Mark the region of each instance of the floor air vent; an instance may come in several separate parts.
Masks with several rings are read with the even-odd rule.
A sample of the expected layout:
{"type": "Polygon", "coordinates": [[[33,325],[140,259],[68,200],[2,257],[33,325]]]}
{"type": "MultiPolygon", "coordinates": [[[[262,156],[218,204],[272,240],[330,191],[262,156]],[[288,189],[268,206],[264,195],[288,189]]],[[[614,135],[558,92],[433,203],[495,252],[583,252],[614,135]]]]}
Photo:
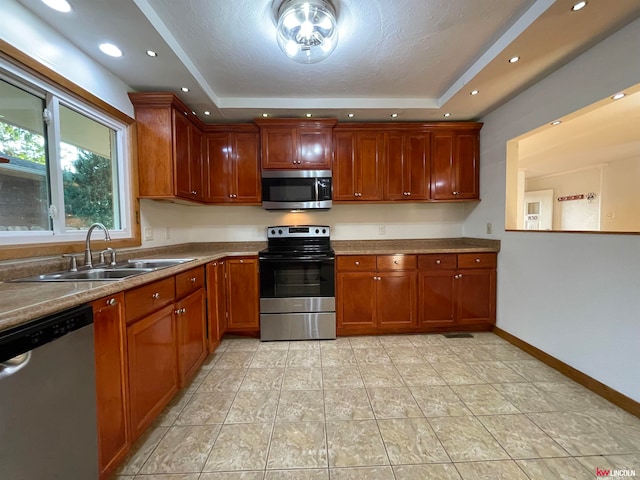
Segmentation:
{"type": "Polygon", "coordinates": [[[443,334],[444,337],[449,338],[474,338],[473,335],[472,335],[468,333],[454,333],[450,334],[443,334]]]}

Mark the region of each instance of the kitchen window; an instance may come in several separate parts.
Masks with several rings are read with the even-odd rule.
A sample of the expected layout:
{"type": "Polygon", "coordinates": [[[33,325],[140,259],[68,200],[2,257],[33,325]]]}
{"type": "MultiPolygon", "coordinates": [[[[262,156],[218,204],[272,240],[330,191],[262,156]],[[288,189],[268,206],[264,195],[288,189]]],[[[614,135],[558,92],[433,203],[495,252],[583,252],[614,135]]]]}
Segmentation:
{"type": "Polygon", "coordinates": [[[0,61],[0,244],[16,245],[81,240],[85,238],[87,229],[92,223],[101,222],[108,228],[113,238],[132,238],[128,190],[129,180],[129,167],[124,146],[127,142],[127,125],[109,116],[55,86],[18,69],[15,65],[0,61]]]}

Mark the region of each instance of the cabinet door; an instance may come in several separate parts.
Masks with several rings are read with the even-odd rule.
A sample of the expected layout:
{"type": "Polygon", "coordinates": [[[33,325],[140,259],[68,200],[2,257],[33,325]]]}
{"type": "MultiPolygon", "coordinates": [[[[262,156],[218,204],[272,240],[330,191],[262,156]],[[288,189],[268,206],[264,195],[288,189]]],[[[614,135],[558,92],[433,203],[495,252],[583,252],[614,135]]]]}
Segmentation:
{"type": "Polygon", "coordinates": [[[365,332],[370,332],[375,328],[376,322],[375,314],[376,310],[376,272],[373,271],[369,272],[349,272],[337,274],[337,286],[336,290],[337,302],[337,328],[339,332],[352,332],[357,333],[359,329],[365,332]]]}
{"type": "Polygon", "coordinates": [[[173,126],[173,147],[175,175],[175,194],[185,198],[191,198],[190,171],[190,123],[184,114],[175,109],[172,110],[173,126]]]}
{"type": "Polygon", "coordinates": [[[234,196],[232,199],[233,203],[261,204],[261,185],[259,155],[259,137],[258,133],[232,133],[233,159],[233,179],[231,183],[234,196]]]}
{"type": "Polygon", "coordinates": [[[126,343],[126,330],[124,316],[124,294],[120,293],[93,302],[96,382],[97,420],[100,477],[104,478],[118,465],[129,449],[129,424],[126,343]]]}
{"type": "Polygon", "coordinates": [[[227,331],[259,331],[259,289],[258,262],[257,258],[228,258],[226,262],[227,290],[227,331]]]}
{"type": "Polygon", "coordinates": [[[388,331],[416,326],[416,312],[417,308],[416,299],[416,292],[417,274],[414,272],[403,272],[378,272],[376,283],[377,312],[376,316],[378,328],[388,331]]]}
{"type": "Polygon", "coordinates": [[[298,142],[298,167],[316,170],[326,170],[331,169],[332,151],[332,128],[300,128],[298,131],[297,144],[298,142]]]}
{"type": "Polygon", "coordinates": [[[456,308],[457,282],[455,270],[434,270],[430,271],[420,271],[419,276],[418,296],[419,298],[419,324],[427,329],[434,327],[444,327],[452,325],[456,320],[456,308]]]}
{"type": "Polygon", "coordinates": [[[456,198],[467,199],[475,199],[479,198],[479,167],[478,163],[479,149],[479,134],[476,132],[457,132],[455,136],[455,152],[453,165],[454,171],[456,198]]]}
{"type": "Polygon", "coordinates": [[[171,304],[127,327],[127,338],[129,369],[130,412],[132,440],[137,439],[151,423],[177,391],[178,379],[174,322],[174,305],[171,304]]]}
{"type": "Polygon", "coordinates": [[[214,203],[223,203],[231,201],[231,196],[230,185],[232,182],[233,173],[232,168],[233,163],[230,158],[231,136],[229,133],[207,133],[206,137],[207,167],[207,190],[206,201],[214,203]]]}
{"type": "Polygon", "coordinates": [[[195,373],[207,354],[206,337],[206,317],[204,289],[200,288],[175,304],[176,321],[177,325],[179,384],[181,388],[185,386],[195,373]]]}
{"type": "Polygon", "coordinates": [[[271,127],[261,127],[262,159],[262,168],[267,169],[287,169],[296,168],[297,164],[297,133],[295,127],[283,127],[271,126],[271,127]]]}
{"type": "Polygon", "coordinates": [[[189,132],[190,145],[189,156],[189,189],[190,187],[189,197],[196,200],[205,201],[203,160],[203,136],[199,129],[190,123],[189,132]]]}
{"type": "Polygon", "coordinates": [[[390,200],[405,200],[407,197],[408,186],[406,185],[405,164],[405,135],[401,132],[390,132],[385,135],[385,157],[384,162],[385,166],[384,185],[384,198],[390,200]]]}
{"type": "Polygon", "coordinates": [[[457,286],[457,317],[460,324],[477,323],[491,324],[495,323],[496,276],[496,270],[489,268],[485,269],[464,269],[458,271],[457,286]]]}
{"type": "Polygon", "coordinates": [[[335,131],[333,141],[334,151],[333,174],[333,200],[340,201],[346,201],[357,200],[357,189],[356,178],[357,172],[356,157],[355,136],[354,132],[335,131]]]}
{"type": "Polygon", "coordinates": [[[226,328],[226,289],[224,260],[220,260],[207,265],[207,297],[208,319],[208,347],[209,353],[213,353],[220,343],[226,328]]]}

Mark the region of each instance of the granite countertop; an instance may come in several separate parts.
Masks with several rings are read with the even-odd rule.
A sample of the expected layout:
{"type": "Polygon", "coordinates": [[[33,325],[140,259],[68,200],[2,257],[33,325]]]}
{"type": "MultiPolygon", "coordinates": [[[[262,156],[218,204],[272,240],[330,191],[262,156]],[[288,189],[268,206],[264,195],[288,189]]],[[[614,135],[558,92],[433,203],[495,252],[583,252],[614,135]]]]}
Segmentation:
{"type": "MultiPolygon", "coordinates": [[[[137,258],[195,258],[195,260],[171,267],[118,281],[72,282],[36,282],[22,283],[0,282],[0,331],[39,317],[47,315],[173,275],[227,256],[256,255],[260,249],[265,248],[265,242],[230,242],[228,243],[190,244],[150,249],[118,250],[120,259],[137,258]]],[[[498,240],[455,238],[449,239],[387,240],[349,241],[331,241],[336,254],[384,254],[429,253],[498,252],[500,244],[498,240]]],[[[0,264],[0,279],[4,280],[29,276],[63,269],[59,256],[45,259],[17,260],[0,264]]]]}

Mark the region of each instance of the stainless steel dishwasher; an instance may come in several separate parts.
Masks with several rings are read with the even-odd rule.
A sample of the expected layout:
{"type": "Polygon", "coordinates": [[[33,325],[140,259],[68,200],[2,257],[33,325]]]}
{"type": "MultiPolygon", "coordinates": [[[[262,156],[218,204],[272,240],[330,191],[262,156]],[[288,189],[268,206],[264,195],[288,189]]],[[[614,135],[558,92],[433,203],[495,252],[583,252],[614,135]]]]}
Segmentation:
{"type": "Polygon", "coordinates": [[[9,480],[98,479],[98,455],[97,442],[93,319],[91,307],[83,305],[0,332],[0,478],[9,480]]]}

